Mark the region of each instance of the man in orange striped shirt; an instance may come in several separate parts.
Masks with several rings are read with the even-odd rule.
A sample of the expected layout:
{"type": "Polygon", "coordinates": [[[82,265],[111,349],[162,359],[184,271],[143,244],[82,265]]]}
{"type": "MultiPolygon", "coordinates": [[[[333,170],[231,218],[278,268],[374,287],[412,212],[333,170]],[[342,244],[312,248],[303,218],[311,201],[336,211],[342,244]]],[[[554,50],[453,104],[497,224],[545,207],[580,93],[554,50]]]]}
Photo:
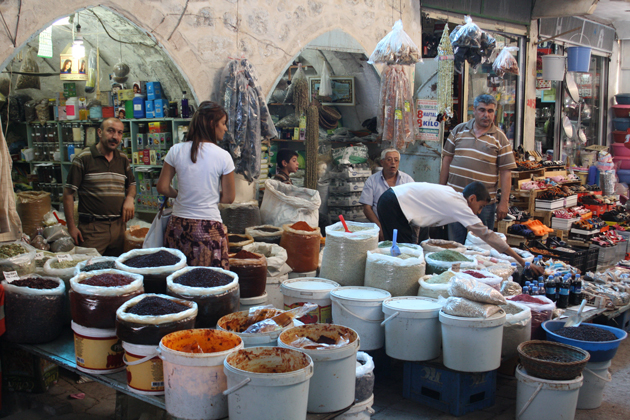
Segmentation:
{"type": "MultiPolygon", "coordinates": [[[[440,184],[451,186],[460,193],[470,183],[476,181],[482,182],[487,188],[490,193],[493,202],[485,207],[483,211],[479,216],[483,223],[492,230],[494,226],[495,212],[498,220],[505,218],[508,211],[511,186],[511,170],[516,168],[511,144],[503,132],[494,125],[495,113],[497,105],[496,99],[492,95],[482,94],[474,99],[474,119],[459,125],[452,130],[450,136],[444,144],[442,166],[440,174],[440,184]],[[501,188],[501,202],[496,203],[496,191],[501,188]]],[[[461,224],[456,223],[448,225],[449,239],[462,243],[465,242],[467,231],[461,224]]]]}

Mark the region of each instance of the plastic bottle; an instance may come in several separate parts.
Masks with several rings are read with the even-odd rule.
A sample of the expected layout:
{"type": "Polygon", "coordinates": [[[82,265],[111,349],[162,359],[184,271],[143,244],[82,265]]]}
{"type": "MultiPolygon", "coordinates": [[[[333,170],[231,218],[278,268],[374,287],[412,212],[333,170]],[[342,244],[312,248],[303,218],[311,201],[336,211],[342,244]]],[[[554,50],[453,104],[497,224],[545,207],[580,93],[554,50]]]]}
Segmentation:
{"type": "Polygon", "coordinates": [[[537,295],[539,294],[539,290],[538,286],[532,286],[531,291],[531,295],[537,295]]]}
{"type": "Polygon", "coordinates": [[[556,283],[553,275],[550,275],[547,280],[545,287],[545,296],[549,299],[555,302],[556,300],[556,283]]]}
{"type": "Polygon", "coordinates": [[[569,298],[569,305],[573,306],[581,304],[582,298],[582,282],[580,276],[580,274],[576,274],[571,286],[569,298]]]}
{"type": "Polygon", "coordinates": [[[543,276],[539,276],[537,285],[538,285],[540,295],[545,295],[544,286],[544,278],[543,276]]]}
{"type": "Polygon", "coordinates": [[[512,278],[512,280],[520,285],[521,284],[520,279],[521,276],[519,270],[518,272],[518,267],[517,263],[513,262],[512,261],[511,265],[513,269],[512,278]]]}
{"type": "Polygon", "coordinates": [[[181,110],[180,115],[181,113],[181,118],[189,118],[189,106],[187,96],[186,97],[187,92],[183,90],[183,96],[181,102],[181,110]]]}
{"type": "Polygon", "coordinates": [[[527,286],[523,286],[522,289],[522,294],[526,295],[530,294],[529,287],[527,286]]]}
{"type": "Polygon", "coordinates": [[[530,262],[526,262],[525,267],[523,270],[521,277],[522,284],[523,283],[527,283],[525,282],[529,281],[533,280],[533,277],[531,273],[530,262]]]}
{"type": "Polygon", "coordinates": [[[559,290],[558,297],[556,304],[557,308],[563,309],[568,307],[569,302],[570,288],[570,277],[565,276],[562,280],[559,290]]]}
{"type": "Polygon", "coordinates": [[[69,120],[76,120],[79,118],[78,103],[78,98],[76,97],[71,97],[66,100],[65,110],[66,108],[66,119],[69,120]]]}

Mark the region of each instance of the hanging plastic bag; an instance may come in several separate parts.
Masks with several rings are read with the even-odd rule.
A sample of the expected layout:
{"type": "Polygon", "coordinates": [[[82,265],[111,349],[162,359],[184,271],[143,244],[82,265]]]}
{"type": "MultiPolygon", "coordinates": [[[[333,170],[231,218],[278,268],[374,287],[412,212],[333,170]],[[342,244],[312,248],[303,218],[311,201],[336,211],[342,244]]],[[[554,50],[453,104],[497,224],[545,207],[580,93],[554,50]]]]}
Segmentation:
{"type": "Polygon", "coordinates": [[[391,32],[387,34],[384,38],[380,40],[370,58],[368,62],[370,64],[381,63],[407,65],[413,65],[422,61],[419,49],[412,39],[403,29],[403,25],[402,20],[398,20],[394,25],[391,32]]]}
{"type": "Polygon", "coordinates": [[[503,48],[493,63],[492,69],[498,76],[503,77],[507,73],[519,75],[519,68],[518,63],[512,52],[517,52],[520,48],[513,46],[503,48]]]}
{"type": "Polygon", "coordinates": [[[379,109],[377,114],[378,130],[382,135],[382,141],[391,143],[391,146],[401,150],[405,148],[408,143],[414,141],[415,126],[414,111],[414,105],[409,80],[402,66],[393,65],[385,68],[382,73],[381,90],[379,98],[379,109]]]}
{"type": "Polygon", "coordinates": [[[328,68],[326,61],[324,61],[321,73],[321,78],[319,88],[319,96],[332,96],[333,92],[331,77],[328,68]]]}
{"type": "Polygon", "coordinates": [[[85,92],[90,93],[94,92],[96,84],[97,78],[97,56],[96,51],[93,47],[90,52],[88,57],[87,68],[87,79],[85,87],[85,92]]]}
{"type": "MultiPolygon", "coordinates": [[[[41,89],[40,79],[39,76],[32,75],[28,75],[20,74],[17,79],[16,89],[41,89]]],[[[36,60],[35,50],[31,47],[26,54],[20,68],[20,72],[31,73],[38,73],[39,69],[36,60]]]]}

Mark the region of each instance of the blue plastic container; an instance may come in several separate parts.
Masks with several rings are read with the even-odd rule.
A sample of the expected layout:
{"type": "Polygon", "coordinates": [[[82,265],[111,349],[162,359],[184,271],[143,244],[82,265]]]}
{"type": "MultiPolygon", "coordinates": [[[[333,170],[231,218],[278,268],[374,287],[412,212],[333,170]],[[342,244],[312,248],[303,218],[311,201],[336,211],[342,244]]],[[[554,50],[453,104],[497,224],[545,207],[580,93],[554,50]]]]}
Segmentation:
{"type": "MultiPolygon", "coordinates": [[[[618,169],[616,172],[620,183],[625,183],[629,185],[630,185],[630,170],[626,170],[618,169]]],[[[629,313],[630,315],[630,311],[626,311],[629,313]]]]}
{"type": "Polygon", "coordinates": [[[613,123],[615,130],[620,131],[627,131],[628,128],[630,128],[630,118],[613,118],[613,123]]]}
{"type": "Polygon", "coordinates": [[[586,47],[578,46],[576,47],[569,47],[566,49],[567,53],[567,71],[574,72],[588,72],[589,70],[591,54],[591,47],[586,47]]]}
{"type": "Polygon", "coordinates": [[[627,337],[627,333],[621,329],[597,324],[587,324],[610,331],[618,337],[617,340],[601,342],[580,341],[557,335],[554,332],[564,327],[565,321],[557,321],[550,320],[543,322],[542,327],[546,331],[548,340],[574,346],[580,348],[589,352],[591,356],[589,362],[594,363],[605,362],[614,358],[621,341],[627,337]]]}
{"type": "Polygon", "coordinates": [[[133,99],[133,118],[140,119],[146,118],[145,117],[145,101],[144,99],[141,95],[137,94],[136,95],[133,99]]]}
{"type": "Polygon", "coordinates": [[[630,93],[621,93],[616,95],[615,96],[615,97],[617,104],[624,105],[630,105],[630,93]]]}

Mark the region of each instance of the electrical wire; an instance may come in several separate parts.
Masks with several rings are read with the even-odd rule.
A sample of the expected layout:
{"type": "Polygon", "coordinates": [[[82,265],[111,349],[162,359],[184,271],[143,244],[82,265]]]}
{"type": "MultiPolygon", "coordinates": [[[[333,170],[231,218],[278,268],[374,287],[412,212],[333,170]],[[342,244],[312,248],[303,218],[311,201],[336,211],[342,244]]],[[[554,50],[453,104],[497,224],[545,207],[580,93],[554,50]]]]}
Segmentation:
{"type": "Polygon", "coordinates": [[[119,43],[124,44],[135,45],[139,45],[152,48],[158,46],[158,43],[154,41],[154,44],[152,45],[140,42],[130,42],[121,40],[114,37],[110,34],[101,18],[92,10],[88,9],[89,12],[93,14],[100,23],[105,31],[106,34],[113,40],[119,43]]]}

